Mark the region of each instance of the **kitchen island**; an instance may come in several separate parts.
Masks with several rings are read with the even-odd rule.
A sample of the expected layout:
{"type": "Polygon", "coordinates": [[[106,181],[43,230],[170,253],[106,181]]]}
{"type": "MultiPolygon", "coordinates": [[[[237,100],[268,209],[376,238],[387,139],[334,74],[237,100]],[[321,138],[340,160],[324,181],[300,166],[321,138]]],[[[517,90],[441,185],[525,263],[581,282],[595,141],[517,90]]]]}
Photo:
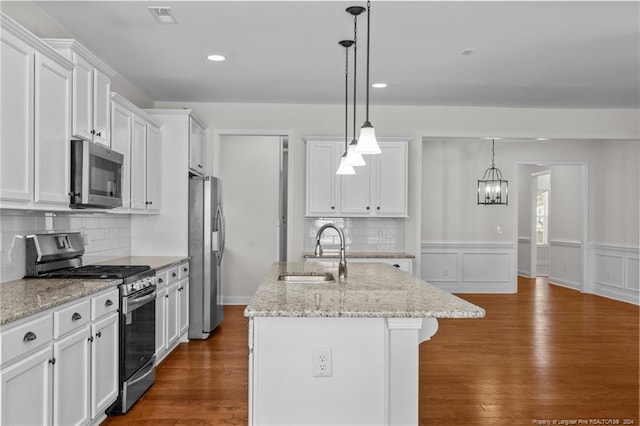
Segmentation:
{"type": "Polygon", "coordinates": [[[482,318],[485,314],[483,309],[386,264],[376,263],[349,263],[347,279],[339,280],[337,270],[314,263],[292,262],[277,262],[272,266],[245,311],[245,316],[249,317],[249,424],[308,425],[418,425],[418,345],[432,337],[438,329],[437,318],[482,318]],[[327,272],[332,273],[333,281],[319,281],[327,272]],[[284,278],[286,274],[300,276],[284,278]]]}

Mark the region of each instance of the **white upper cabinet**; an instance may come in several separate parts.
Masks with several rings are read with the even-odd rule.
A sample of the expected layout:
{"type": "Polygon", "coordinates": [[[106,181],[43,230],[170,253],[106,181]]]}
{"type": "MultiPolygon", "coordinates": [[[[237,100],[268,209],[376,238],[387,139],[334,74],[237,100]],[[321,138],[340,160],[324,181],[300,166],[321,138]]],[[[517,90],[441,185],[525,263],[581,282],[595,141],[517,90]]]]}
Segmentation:
{"type": "Polygon", "coordinates": [[[2,84],[0,95],[1,114],[0,167],[0,206],[4,208],[68,209],[70,145],[71,84],[72,64],[49,46],[5,15],[0,13],[1,41],[1,53],[0,72],[2,84]]]}
{"type": "Polygon", "coordinates": [[[45,41],[64,56],[75,64],[73,75],[73,99],[72,128],[73,136],[105,145],[110,147],[110,121],[111,79],[116,73],[101,60],[74,39],[45,39],[45,41]]]}
{"type": "Polygon", "coordinates": [[[0,66],[0,83],[2,89],[0,95],[0,139],[0,199],[11,201],[28,202],[32,200],[33,182],[33,146],[34,124],[34,48],[28,43],[9,31],[3,18],[0,39],[1,43],[0,50],[1,57],[0,66]]]}
{"type": "Polygon", "coordinates": [[[339,214],[337,202],[339,197],[336,172],[341,154],[342,144],[331,141],[307,141],[307,167],[306,192],[307,216],[335,216],[339,214]]]}
{"type": "Polygon", "coordinates": [[[311,217],[386,217],[403,218],[407,217],[407,159],[408,140],[399,140],[379,141],[382,154],[364,156],[367,165],[355,168],[356,175],[336,175],[340,157],[344,151],[344,143],[340,141],[307,140],[307,207],[306,216],[311,217]]]}
{"type": "Polygon", "coordinates": [[[160,124],[143,111],[118,94],[112,93],[111,149],[124,155],[122,183],[122,196],[123,204],[121,209],[130,209],[132,213],[141,212],[159,212],[161,204],[161,143],[160,124]]]}
{"type": "Polygon", "coordinates": [[[196,174],[203,175],[205,174],[205,160],[206,162],[205,152],[206,136],[204,127],[195,117],[191,116],[189,118],[189,169],[196,174]]]}
{"type": "Polygon", "coordinates": [[[36,52],[35,85],[35,97],[36,101],[35,118],[35,150],[34,177],[35,181],[34,202],[39,203],[52,203],[65,205],[69,204],[70,172],[70,130],[69,126],[71,77],[70,71],[44,55],[36,52]]]}

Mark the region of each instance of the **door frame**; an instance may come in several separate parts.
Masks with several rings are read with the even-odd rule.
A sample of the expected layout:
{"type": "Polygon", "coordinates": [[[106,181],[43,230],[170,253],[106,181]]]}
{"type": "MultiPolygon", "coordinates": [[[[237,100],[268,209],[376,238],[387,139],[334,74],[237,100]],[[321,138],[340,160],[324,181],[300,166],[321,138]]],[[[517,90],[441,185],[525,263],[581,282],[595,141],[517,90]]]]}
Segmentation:
{"type": "MultiPolygon", "coordinates": [[[[580,276],[581,282],[580,291],[584,293],[592,293],[593,291],[589,274],[588,254],[589,204],[589,165],[588,161],[538,160],[516,160],[514,163],[514,171],[515,183],[514,187],[518,189],[518,171],[520,166],[576,166],[580,167],[581,175],[581,228],[580,236],[581,266],[580,276]]],[[[517,254],[512,259],[513,264],[515,292],[517,292],[518,250],[518,240],[519,194],[516,190],[513,216],[514,230],[514,246],[517,254]]],[[[532,265],[531,270],[536,266],[532,265]]]]}
{"type": "MultiPolygon", "coordinates": [[[[286,193],[287,201],[287,224],[286,228],[287,236],[287,261],[291,261],[295,260],[292,255],[291,249],[294,243],[293,238],[292,221],[293,213],[291,199],[291,195],[293,192],[293,183],[290,177],[293,164],[291,152],[292,130],[253,130],[231,129],[218,129],[213,131],[212,162],[212,175],[219,178],[220,164],[221,137],[226,136],[277,136],[286,138],[287,142],[286,148],[285,148],[281,141],[280,154],[281,160],[284,154],[283,149],[287,148],[286,163],[287,171],[288,175],[286,193]]],[[[278,246],[277,251],[279,254],[280,248],[280,241],[278,238],[278,246]]]]}

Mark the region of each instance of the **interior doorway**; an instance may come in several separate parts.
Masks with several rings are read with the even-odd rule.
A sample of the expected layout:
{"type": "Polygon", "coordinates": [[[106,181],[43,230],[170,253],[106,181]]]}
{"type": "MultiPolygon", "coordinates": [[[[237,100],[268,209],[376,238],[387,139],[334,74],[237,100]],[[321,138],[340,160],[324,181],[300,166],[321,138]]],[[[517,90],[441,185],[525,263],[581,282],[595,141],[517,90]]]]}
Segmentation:
{"type": "Polygon", "coordinates": [[[547,275],[551,283],[571,288],[589,293],[588,255],[588,164],[584,162],[538,161],[516,162],[518,197],[514,219],[517,226],[516,240],[517,254],[516,258],[518,275],[533,277],[540,275],[547,275]],[[548,271],[539,271],[541,251],[538,247],[538,239],[544,243],[539,245],[548,251],[548,271]],[[544,208],[539,209],[540,195],[546,191],[546,198],[543,202],[544,208]],[[549,177],[548,183],[543,183],[545,175],[549,177]]]}
{"type": "Polygon", "coordinates": [[[223,190],[222,201],[225,214],[226,232],[225,256],[222,267],[222,280],[224,284],[223,304],[244,304],[248,303],[268,269],[275,261],[286,260],[288,234],[287,230],[288,206],[287,194],[288,180],[288,137],[284,135],[266,135],[220,134],[217,140],[216,156],[219,160],[215,175],[222,179],[223,190]]]}

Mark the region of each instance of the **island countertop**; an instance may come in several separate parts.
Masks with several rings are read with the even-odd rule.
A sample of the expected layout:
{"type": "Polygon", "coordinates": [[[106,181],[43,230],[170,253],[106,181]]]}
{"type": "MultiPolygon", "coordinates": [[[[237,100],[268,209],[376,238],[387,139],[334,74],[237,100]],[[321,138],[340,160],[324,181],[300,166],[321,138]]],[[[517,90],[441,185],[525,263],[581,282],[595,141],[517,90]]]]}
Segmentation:
{"type": "Polygon", "coordinates": [[[316,263],[294,262],[276,262],[272,266],[259,287],[244,313],[246,317],[349,317],[374,318],[378,317],[401,318],[482,318],[486,315],[483,309],[437,287],[399,270],[390,265],[377,263],[349,263],[347,278],[341,281],[338,280],[337,268],[329,268],[316,263]],[[335,276],[336,282],[295,283],[278,281],[278,276],[286,272],[331,272],[335,276]]]}

